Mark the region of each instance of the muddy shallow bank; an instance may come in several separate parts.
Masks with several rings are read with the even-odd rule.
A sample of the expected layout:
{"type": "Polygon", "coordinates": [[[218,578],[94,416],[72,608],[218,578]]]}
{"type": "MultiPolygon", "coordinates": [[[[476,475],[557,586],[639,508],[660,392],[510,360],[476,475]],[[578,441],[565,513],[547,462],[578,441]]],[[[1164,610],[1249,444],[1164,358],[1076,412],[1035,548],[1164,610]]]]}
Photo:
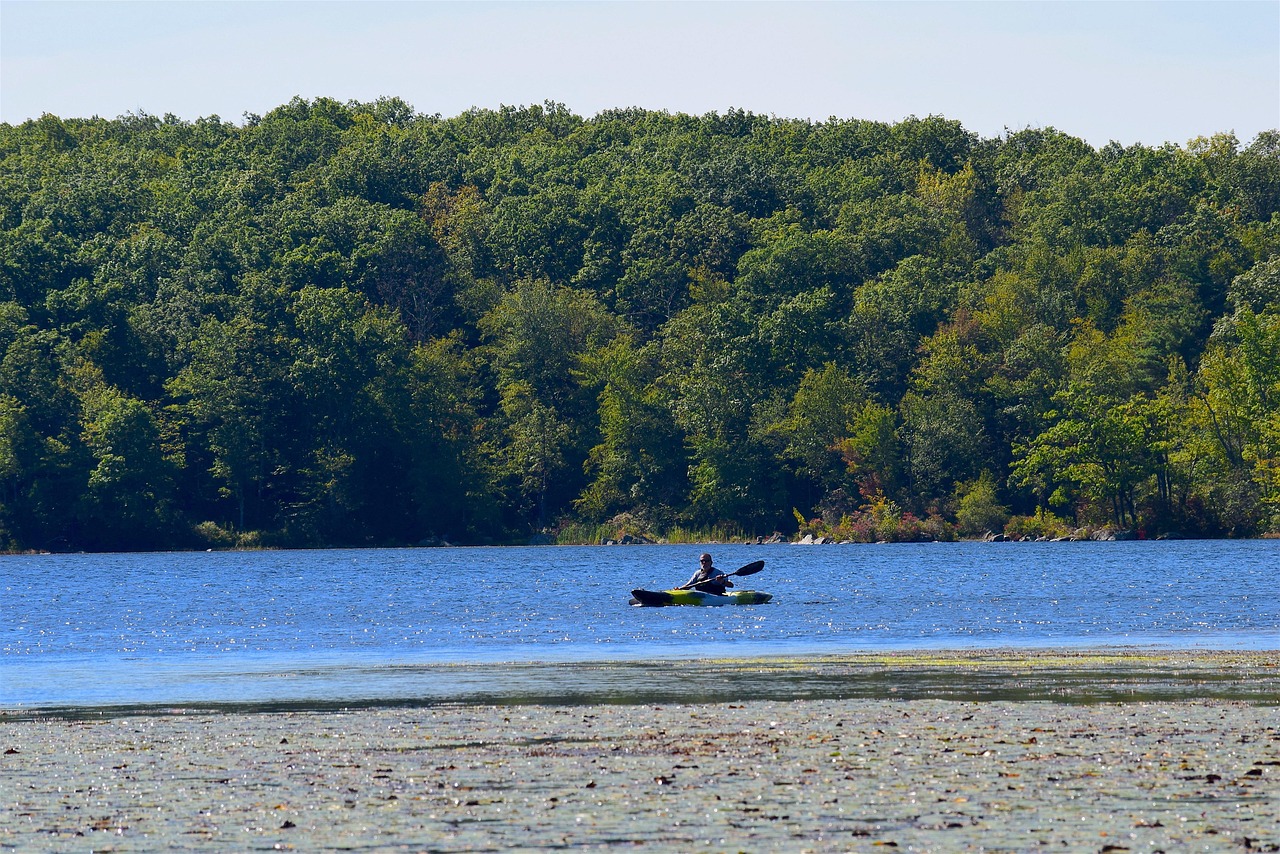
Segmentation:
{"type": "MultiPolygon", "coordinates": [[[[37,704],[0,710],[0,720],[24,714],[96,717],[173,709],[236,712],[340,710],[350,708],[509,704],[567,705],[742,702],[752,700],[897,699],[1108,701],[1216,699],[1280,703],[1280,654],[1261,651],[1184,651],[1155,648],[969,650],[692,659],[479,663],[395,663],[312,665],[299,669],[191,671],[189,691],[129,692],[133,705],[83,704],[67,707],[37,704]],[[226,690],[227,682],[253,682],[255,690],[226,690]],[[258,698],[229,701],[227,695],[258,698]],[[294,690],[295,683],[304,683],[308,690],[294,690]]],[[[165,676],[141,664],[132,680],[165,676]]],[[[120,677],[117,669],[105,681],[95,669],[90,678],[105,684],[120,677]]],[[[121,694],[109,687],[101,693],[113,697],[121,694]]]]}
{"type": "Polygon", "coordinates": [[[786,687],[797,672],[822,673],[848,688],[848,696],[792,700],[773,697],[593,703],[585,695],[552,705],[525,702],[421,704],[377,708],[228,711],[197,709],[0,716],[0,848],[58,851],[329,849],[456,851],[628,848],[728,851],[1034,850],[1041,847],[1080,851],[1280,850],[1280,652],[1043,652],[948,653],[728,662],[647,663],[707,684],[731,673],[786,687]]]}

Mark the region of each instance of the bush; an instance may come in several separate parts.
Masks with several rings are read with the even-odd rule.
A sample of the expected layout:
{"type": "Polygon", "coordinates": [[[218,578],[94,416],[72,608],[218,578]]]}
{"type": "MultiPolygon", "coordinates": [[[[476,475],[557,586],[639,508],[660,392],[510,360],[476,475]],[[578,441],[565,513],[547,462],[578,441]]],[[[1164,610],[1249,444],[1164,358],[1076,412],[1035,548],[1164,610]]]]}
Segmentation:
{"type": "Polygon", "coordinates": [[[193,535],[198,543],[205,548],[212,548],[216,549],[231,548],[236,545],[236,535],[231,531],[226,529],[211,521],[205,521],[195,525],[192,530],[193,535]]]}
{"type": "Polygon", "coordinates": [[[956,515],[959,529],[962,534],[973,536],[981,536],[987,532],[1003,530],[1009,518],[1009,509],[999,503],[996,483],[991,473],[985,470],[977,480],[962,486],[958,491],[959,499],[956,515]]]}
{"type": "Polygon", "coordinates": [[[1044,508],[1038,508],[1034,516],[1015,516],[1009,519],[1003,530],[1007,537],[1025,539],[1052,538],[1071,536],[1075,531],[1067,522],[1044,508]]]}
{"type": "Polygon", "coordinates": [[[936,513],[931,512],[924,521],[910,512],[903,512],[897,504],[877,491],[871,495],[867,503],[855,511],[847,513],[834,523],[822,518],[807,520],[797,511],[792,511],[800,524],[800,533],[840,542],[913,542],[956,539],[954,527],[936,513]]]}

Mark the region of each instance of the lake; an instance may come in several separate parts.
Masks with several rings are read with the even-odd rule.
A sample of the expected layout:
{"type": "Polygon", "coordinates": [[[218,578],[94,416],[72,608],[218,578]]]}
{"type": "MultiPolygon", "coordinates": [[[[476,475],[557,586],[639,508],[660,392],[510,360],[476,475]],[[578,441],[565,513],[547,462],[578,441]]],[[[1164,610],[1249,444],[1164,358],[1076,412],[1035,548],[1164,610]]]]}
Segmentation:
{"type": "MultiPolygon", "coordinates": [[[[702,546],[473,548],[0,556],[0,710],[183,705],[323,704],[466,700],[502,689],[551,690],[547,680],[574,680],[592,668],[565,669],[564,664],[827,654],[889,650],[1060,647],[1280,648],[1280,540],[1072,543],[710,546],[719,567],[726,572],[762,557],[765,571],[739,581],[739,588],[769,591],[775,601],[761,606],[713,608],[639,608],[628,605],[630,588],[662,589],[683,583],[695,569],[702,546]]],[[[626,680],[625,666],[606,678],[626,680]]]]}

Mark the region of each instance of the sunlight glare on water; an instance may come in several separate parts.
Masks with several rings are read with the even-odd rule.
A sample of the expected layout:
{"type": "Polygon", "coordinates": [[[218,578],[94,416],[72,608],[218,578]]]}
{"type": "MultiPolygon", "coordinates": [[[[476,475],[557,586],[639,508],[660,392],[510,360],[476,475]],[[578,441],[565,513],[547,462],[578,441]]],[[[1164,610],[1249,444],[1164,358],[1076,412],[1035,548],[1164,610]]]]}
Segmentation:
{"type": "Polygon", "coordinates": [[[726,571],[763,557],[765,571],[739,581],[739,589],[764,589],[776,597],[766,606],[713,608],[638,608],[627,605],[631,588],[659,590],[683,583],[694,570],[701,546],[479,548],[19,556],[0,557],[0,708],[185,701],[236,702],[249,698],[350,696],[400,696],[407,673],[426,667],[503,662],[575,662],[825,653],[932,648],[1154,645],[1217,648],[1280,648],[1280,541],[1184,541],[1170,542],[711,547],[719,567],[726,571]]]}

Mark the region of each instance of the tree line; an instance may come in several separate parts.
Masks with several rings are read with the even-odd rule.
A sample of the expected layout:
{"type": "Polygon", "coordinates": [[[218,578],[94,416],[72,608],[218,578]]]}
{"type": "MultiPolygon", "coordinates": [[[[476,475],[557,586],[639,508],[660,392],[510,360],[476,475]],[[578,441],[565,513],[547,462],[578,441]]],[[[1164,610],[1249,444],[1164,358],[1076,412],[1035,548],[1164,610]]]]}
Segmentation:
{"type": "Polygon", "coordinates": [[[1091,145],[1049,127],[984,139],[943,118],[806,122],[733,111],[696,116],[626,108],[582,119],[556,103],[425,116],[398,99],[345,103],[324,99],[295,101],[238,123],[132,114],[109,120],[52,117],[0,126],[0,548],[18,550],[517,541],[598,529],[657,534],[674,530],[803,531],[857,540],[939,538],[999,531],[1045,537],[1086,526],[1239,537],[1280,531],[1280,133],[1268,130],[1246,144],[1225,133],[1165,147],[1091,145]]]}

